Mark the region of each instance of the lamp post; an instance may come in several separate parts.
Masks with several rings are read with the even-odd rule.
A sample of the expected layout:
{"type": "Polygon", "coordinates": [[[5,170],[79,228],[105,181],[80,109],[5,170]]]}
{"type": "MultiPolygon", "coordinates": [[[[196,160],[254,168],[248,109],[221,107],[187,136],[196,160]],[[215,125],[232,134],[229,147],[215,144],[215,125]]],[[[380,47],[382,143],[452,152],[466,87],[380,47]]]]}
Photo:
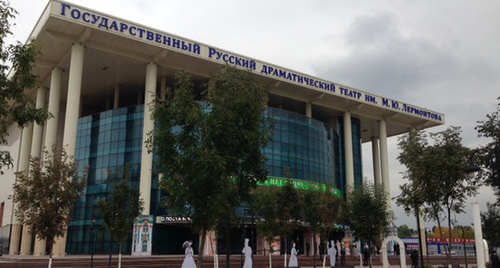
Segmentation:
{"type": "MultiPolygon", "coordinates": [[[[476,248],[475,244],[473,248],[474,252],[474,256],[477,257],[476,248]]],[[[474,229],[474,223],[471,223],[472,228],[474,229]]]]}
{"type": "Polygon", "coordinates": [[[463,225],[462,226],[462,233],[463,243],[464,251],[465,263],[465,267],[468,268],[467,254],[466,251],[465,235],[465,229],[463,225]]]}
{"type": "MultiPolygon", "coordinates": [[[[415,214],[417,222],[418,238],[420,261],[421,262],[420,267],[423,268],[424,268],[424,261],[422,251],[423,253],[421,239],[422,238],[421,234],[419,216],[418,209],[415,209],[415,214]]],[[[407,216],[409,216],[411,212],[411,208],[407,207],[404,209],[407,216]]],[[[405,253],[406,255],[406,252],[405,253]]]]}

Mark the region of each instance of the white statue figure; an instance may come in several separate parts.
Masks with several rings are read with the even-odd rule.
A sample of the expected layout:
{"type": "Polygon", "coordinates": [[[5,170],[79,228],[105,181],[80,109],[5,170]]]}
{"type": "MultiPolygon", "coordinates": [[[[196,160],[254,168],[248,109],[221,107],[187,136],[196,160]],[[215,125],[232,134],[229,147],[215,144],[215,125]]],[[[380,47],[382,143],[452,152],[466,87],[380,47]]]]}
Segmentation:
{"type": "Polygon", "coordinates": [[[196,265],[193,256],[194,253],[192,248],[191,246],[193,242],[191,241],[186,241],[183,243],[183,247],[185,250],[185,255],[186,255],[182,265],[182,268],[196,268],[196,265]]]}
{"type": "Polygon", "coordinates": [[[247,238],[245,238],[244,247],[242,251],[242,252],[245,256],[245,260],[244,263],[243,268],[252,268],[253,263],[252,262],[252,250],[250,246],[248,245],[249,243],[249,239],[247,238]]]}
{"type": "Polygon", "coordinates": [[[336,256],[337,250],[336,250],[334,241],[332,239],[331,244],[331,245],[328,250],[328,254],[330,257],[330,265],[332,268],[335,267],[336,263],[336,256]]]}
{"type": "Polygon", "coordinates": [[[291,250],[291,254],[288,267],[298,267],[298,263],[297,256],[298,250],[295,249],[296,245],[295,243],[291,244],[293,245],[291,250]]]}

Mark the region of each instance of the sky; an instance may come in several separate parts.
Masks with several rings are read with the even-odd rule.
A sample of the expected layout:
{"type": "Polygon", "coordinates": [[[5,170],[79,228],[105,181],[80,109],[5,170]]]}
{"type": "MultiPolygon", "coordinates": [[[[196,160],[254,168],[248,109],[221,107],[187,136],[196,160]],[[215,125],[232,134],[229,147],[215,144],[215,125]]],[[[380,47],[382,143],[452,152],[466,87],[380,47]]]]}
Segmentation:
{"type": "MultiPolygon", "coordinates": [[[[461,126],[464,145],[473,149],[489,141],[483,138],[479,138],[474,128],[479,120],[485,120],[487,115],[495,111],[500,95],[500,15],[500,1],[431,0],[411,1],[383,0],[278,0],[272,1],[194,0],[70,0],[75,4],[179,36],[300,72],[414,105],[427,108],[445,114],[445,125],[428,129],[431,133],[441,131],[451,126],[461,126]]],[[[11,29],[14,35],[10,41],[17,40],[25,43],[48,1],[11,0],[11,6],[19,12],[11,29]]],[[[399,152],[397,145],[398,137],[392,137],[388,139],[391,197],[399,195],[399,185],[405,182],[400,174],[406,170],[397,160],[399,152]]],[[[470,201],[479,201],[483,211],[486,207],[486,202],[495,202],[493,191],[487,187],[483,187],[479,196],[470,198],[465,213],[456,215],[459,224],[469,226],[473,222],[470,201]]],[[[371,151],[371,143],[363,144],[363,175],[371,181],[373,177],[371,151]]],[[[406,224],[413,228],[417,225],[415,218],[405,216],[403,208],[393,205],[397,225],[406,224]]],[[[435,223],[426,223],[426,227],[432,227],[435,223]]]]}

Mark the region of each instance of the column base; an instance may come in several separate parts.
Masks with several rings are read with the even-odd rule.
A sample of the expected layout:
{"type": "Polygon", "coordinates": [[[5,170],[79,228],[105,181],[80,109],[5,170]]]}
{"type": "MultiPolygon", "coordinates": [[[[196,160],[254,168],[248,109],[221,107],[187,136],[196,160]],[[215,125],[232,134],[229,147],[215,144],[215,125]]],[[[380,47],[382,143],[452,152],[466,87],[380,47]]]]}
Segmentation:
{"type": "Polygon", "coordinates": [[[11,227],[10,243],[9,248],[9,255],[19,255],[19,250],[21,234],[22,225],[20,224],[13,224],[11,227]]]}
{"type": "Polygon", "coordinates": [[[37,238],[35,242],[35,245],[33,255],[36,256],[43,256],[45,255],[46,245],[46,241],[45,239],[41,240],[37,238]]]}
{"type": "Polygon", "coordinates": [[[64,257],[65,255],[66,239],[66,235],[65,233],[64,237],[59,237],[59,238],[55,240],[53,247],[53,256],[56,257],[64,257]]]}
{"type": "Polygon", "coordinates": [[[31,246],[32,234],[30,229],[27,225],[23,225],[21,241],[21,246],[20,255],[24,256],[29,255],[31,255],[31,246]]]}

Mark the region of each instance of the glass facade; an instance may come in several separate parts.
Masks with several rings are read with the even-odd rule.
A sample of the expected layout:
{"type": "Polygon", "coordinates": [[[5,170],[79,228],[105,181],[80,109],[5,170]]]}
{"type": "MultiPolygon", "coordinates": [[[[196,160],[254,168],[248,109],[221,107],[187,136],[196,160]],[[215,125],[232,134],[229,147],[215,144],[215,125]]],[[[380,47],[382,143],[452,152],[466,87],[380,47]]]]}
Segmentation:
{"type": "MultiPolygon", "coordinates": [[[[104,230],[96,227],[104,224],[97,214],[97,202],[105,198],[111,190],[108,180],[124,178],[124,170],[130,173],[131,186],[138,187],[140,177],[144,105],[119,108],[80,118],[78,125],[76,159],[80,161],[80,168],[88,167],[87,187],[85,193],[75,205],[73,219],[68,230],[66,251],[70,254],[86,254],[90,252],[90,245],[93,238],[96,253],[107,253],[110,249],[110,234],[104,230]],[[93,228],[92,218],[98,220],[93,228]],[[95,235],[92,239],[92,229],[95,235]]],[[[267,160],[266,166],[271,177],[286,177],[284,168],[288,167],[294,179],[330,184],[344,191],[345,178],[343,170],[343,140],[334,129],[320,121],[303,115],[275,108],[267,108],[265,116],[273,121],[274,128],[272,140],[264,150],[267,160]]],[[[155,225],[153,233],[153,254],[182,254],[182,248],[177,247],[190,231],[184,226],[155,225]],[[165,237],[169,237],[167,244],[165,237]]],[[[361,145],[359,120],[353,119],[353,132],[356,183],[361,182],[361,145]]],[[[158,189],[158,181],[153,174],[150,214],[155,216],[167,214],[161,203],[162,192],[158,189]]],[[[124,252],[130,252],[131,247],[129,238],[123,245],[124,252]]],[[[117,253],[118,245],[114,245],[113,251],[117,253]]]]}
{"type": "Polygon", "coordinates": [[[264,115],[273,120],[274,128],[272,140],[265,149],[265,153],[267,160],[266,166],[270,176],[281,177],[286,177],[284,167],[289,167],[292,177],[296,179],[317,182],[325,184],[335,185],[335,177],[340,174],[335,172],[336,155],[334,154],[335,144],[338,140],[338,135],[332,128],[318,120],[310,118],[300,114],[274,108],[268,108],[264,115]]]}
{"type": "MultiPolygon", "coordinates": [[[[108,182],[111,179],[119,179],[123,177],[125,168],[130,173],[131,187],[138,187],[139,183],[141,163],[143,117],[144,107],[142,105],[121,108],[107,111],[85,117],[79,119],[77,137],[76,152],[75,156],[81,169],[88,167],[87,185],[85,193],[75,205],[72,221],[68,229],[67,242],[67,252],[71,254],[86,253],[90,252],[90,245],[92,229],[92,218],[98,219],[95,226],[102,226],[103,221],[99,219],[97,211],[97,204],[99,200],[105,199],[111,188],[108,182]]],[[[100,253],[109,252],[110,242],[109,233],[102,229],[94,228],[95,252],[100,253]]],[[[130,242],[123,244],[124,249],[130,250],[130,242]]],[[[117,245],[115,245],[115,251],[117,251],[117,245]]]]}

